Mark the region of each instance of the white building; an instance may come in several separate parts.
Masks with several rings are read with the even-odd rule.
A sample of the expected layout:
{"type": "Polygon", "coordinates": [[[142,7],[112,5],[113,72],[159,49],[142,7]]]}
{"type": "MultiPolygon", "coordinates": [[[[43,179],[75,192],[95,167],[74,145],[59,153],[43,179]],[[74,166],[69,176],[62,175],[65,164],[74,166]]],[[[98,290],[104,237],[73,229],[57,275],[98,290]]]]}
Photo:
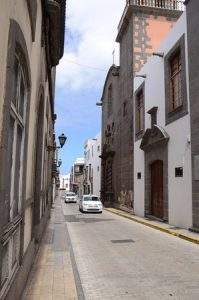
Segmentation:
{"type": "Polygon", "coordinates": [[[91,193],[100,196],[101,176],[101,157],[100,159],[101,151],[101,133],[100,133],[93,139],[89,139],[85,142],[84,151],[85,160],[84,181],[84,192],[85,194],[89,194],[91,193]]]}
{"type": "Polygon", "coordinates": [[[164,220],[175,226],[186,228],[192,227],[192,189],[190,127],[189,100],[189,81],[187,61],[187,43],[186,20],[186,12],[182,15],[160,47],[155,56],[149,59],[139,73],[143,78],[135,78],[134,101],[135,127],[134,154],[134,204],[135,214],[139,216],[144,216],[151,215],[156,218],[164,220]]]}
{"type": "Polygon", "coordinates": [[[70,174],[66,174],[68,175],[60,175],[60,188],[63,189],[65,189],[68,193],[70,190],[70,174]]]}

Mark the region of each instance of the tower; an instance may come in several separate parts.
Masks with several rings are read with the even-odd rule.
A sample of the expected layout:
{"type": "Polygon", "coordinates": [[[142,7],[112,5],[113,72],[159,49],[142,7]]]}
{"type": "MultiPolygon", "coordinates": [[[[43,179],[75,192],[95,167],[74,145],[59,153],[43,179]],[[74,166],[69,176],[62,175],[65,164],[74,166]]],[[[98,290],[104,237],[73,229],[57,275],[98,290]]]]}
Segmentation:
{"type": "MultiPolygon", "coordinates": [[[[128,37],[128,42],[131,43],[131,47],[127,49],[132,49],[133,53],[133,68],[134,72],[138,72],[147,60],[147,58],[151,56],[153,52],[157,50],[161,42],[166,36],[182,13],[184,6],[183,1],[175,0],[126,0],[126,6],[119,24],[118,29],[118,35],[116,41],[120,43],[121,59],[123,58],[122,51],[122,44],[130,29],[132,31],[131,36],[128,37]]],[[[122,65],[124,61],[120,60],[120,65],[122,65]]]]}

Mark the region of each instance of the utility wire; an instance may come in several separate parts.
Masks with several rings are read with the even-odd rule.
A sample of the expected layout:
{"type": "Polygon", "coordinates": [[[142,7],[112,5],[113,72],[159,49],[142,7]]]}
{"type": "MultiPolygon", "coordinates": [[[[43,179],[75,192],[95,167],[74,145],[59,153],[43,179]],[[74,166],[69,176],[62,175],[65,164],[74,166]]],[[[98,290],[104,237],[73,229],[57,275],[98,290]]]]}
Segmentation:
{"type": "Polygon", "coordinates": [[[98,71],[107,72],[107,70],[102,69],[95,67],[90,66],[82,64],[79,63],[74,61],[68,60],[66,59],[67,62],[74,64],[79,66],[84,67],[91,69],[98,70],[98,71]]]}

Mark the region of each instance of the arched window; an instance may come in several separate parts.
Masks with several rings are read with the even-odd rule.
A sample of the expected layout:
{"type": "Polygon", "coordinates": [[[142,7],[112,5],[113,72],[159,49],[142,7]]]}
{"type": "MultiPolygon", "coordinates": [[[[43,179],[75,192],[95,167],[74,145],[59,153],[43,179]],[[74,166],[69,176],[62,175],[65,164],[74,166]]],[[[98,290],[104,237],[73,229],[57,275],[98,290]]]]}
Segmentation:
{"type": "Polygon", "coordinates": [[[10,20],[10,28],[9,32],[6,76],[4,103],[3,119],[1,135],[0,160],[1,164],[0,173],[0,198],[1,202],[0,211],[0,227],[4,229],[1,232],[1,239],[4,243],[0,243],[0,251],[2,254],[0,257],[0,298],[1,298],[20,263],[20,258],[23,251],[23,224],[22,226],[24,201],[26,186],[26,170],[28,135],[28,122],[29,110],[30,88],[30,67],[28,53],[24,36],[19,24],[14,20],[10,20]]]}

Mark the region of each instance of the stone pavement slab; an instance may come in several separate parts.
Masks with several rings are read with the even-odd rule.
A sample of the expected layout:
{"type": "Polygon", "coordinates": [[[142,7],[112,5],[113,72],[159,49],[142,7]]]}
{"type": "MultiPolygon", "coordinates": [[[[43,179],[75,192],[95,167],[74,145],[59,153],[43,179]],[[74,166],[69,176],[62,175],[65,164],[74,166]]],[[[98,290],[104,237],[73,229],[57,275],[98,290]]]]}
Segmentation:
{"type": "Polygon", "coordinates": [[[33,267],[28,280],[27,286],[24,292],[23,300],[74,300],[78,299],[75,281],[71,259],[70,250],[67,246],[66,226],[61,207],[60,199],[57,199],[53,210],[52,211],[51,219],[48,226],[43,239],[33,267]]]}

